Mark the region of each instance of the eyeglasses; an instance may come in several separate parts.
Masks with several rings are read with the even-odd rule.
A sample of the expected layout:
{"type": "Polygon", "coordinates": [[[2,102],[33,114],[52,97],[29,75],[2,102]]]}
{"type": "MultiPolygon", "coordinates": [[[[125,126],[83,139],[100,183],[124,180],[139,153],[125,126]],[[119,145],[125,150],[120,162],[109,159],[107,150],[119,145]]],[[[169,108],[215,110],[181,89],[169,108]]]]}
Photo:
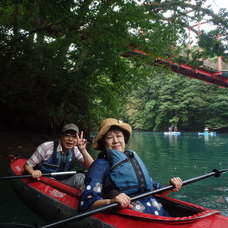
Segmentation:
{"type": "Polygon", "coordinates": [[[74,138],[75,139],[76,138],[76,134],[73,134],[75,135],[68,133],[66,133],[62,135],[66,138],[74,138]]]}

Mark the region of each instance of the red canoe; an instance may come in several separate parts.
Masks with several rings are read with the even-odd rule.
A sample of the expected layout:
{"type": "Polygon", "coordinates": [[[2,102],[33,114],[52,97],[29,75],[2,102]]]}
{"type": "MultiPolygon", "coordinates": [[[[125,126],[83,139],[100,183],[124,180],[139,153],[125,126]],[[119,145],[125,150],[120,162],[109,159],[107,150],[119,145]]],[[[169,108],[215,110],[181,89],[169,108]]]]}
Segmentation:
{"type": "MultiPolygon", "coordinates": [[[[84,228],[88,227],[93,228],[162,228],[228,228],[228,217],[223,216],[219,211],[208,209],[189,203],[167,197],[160,198],[161,199],[165,207],[169,212],[172,217],[166,217],[151,215],[127,209],[120,209],[112,210],[109,212],[104,212],[87,217],[80,220],[74,221],[66,225],[64,223],[64,227],[71,227],[84,228]]],[[[80,194],[79,190],[47,177],[41,177],[39,181],[28,178],[18,179],[13,181],[16,191],[27,205],[37,214],[48,223],[56,221],[77,214],[78,199],[80,194]]],[[[27,159],[18,158],[11,161],[10,168],[13,175],[23,175],[23,166],[26,160],[27,159]]]]}

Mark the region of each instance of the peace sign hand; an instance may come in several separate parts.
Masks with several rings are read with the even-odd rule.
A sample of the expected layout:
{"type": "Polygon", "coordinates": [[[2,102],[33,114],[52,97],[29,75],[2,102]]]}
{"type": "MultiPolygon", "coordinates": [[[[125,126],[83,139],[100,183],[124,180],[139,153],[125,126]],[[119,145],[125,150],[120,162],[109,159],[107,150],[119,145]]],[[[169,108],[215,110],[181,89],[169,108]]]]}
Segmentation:
{"type": "Polygon", "coordinates": [[[83,139],[83,132],[82,130],[79,136],[79,133],[76,133],[77,141],[77,147],[78,147],[80,151],[82,151],[86,150],[86,147],[87,141],[84,137],[83,139]]]}

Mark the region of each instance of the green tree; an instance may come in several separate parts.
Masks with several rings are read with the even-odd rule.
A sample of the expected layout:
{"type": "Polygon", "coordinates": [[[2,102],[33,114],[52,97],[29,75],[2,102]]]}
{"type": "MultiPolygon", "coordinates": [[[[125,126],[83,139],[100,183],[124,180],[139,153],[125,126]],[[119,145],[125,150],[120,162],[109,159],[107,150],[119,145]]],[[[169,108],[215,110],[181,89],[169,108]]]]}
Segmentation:
{"type": "Polygon", "coordinates": [[[162,131],[167,130],[169,126],[176,126],[183,131],[192,131],[201,130],[206,126],[212,129],[216,129],[224,127],[227,127],[227,99],[228,97],[226,88],[219,88],[213,85],[207,85],[203,82],[195,79],[190,80],[182,76],[161,73],[152,79],[150,77],[145,85],[145,86],[133,92],[131,97],[129,99],[131,109],[128,110],[130,120],[134,127],[138,129],[142,129],[158,131],[162,131]]]}
{"type": "MultiPolygon", "coordinates": [[[[109,116],[124,117],[124,107],[127,95],[144,83],[145,74],[139,68],[153,62],[156,58],[177,55],[180,43],[184,48],[186,39],[186,29],[193,21],[197,22],[207,15],[220,29],[220,35],[224,36],[227,26],[227,16],[224,10],[222,14],[215,15],[209,7],[204,8],[205,1],[195,1],[191,4],[188,0],[178,1],[145,1],[121,0],[112,1],[106,0],[52,0],[48,1],[40,0],[31,0],[17,1],[5,0],[0,2],[0,39],[0,66],[1,83],[0,90],[0,107],[2,112],[0,117],[2,124],[10,125],[26,129],[37,129],[41,130],[60,127],[63,122],[75,121],[82,128],[88,130],[97,125],[98,120],[109,116]],[[151,55],[133,55],[131,51],[137,48],[151,55]],[[185,12],[193,9],[192,15],[185,12]]],[[[159,119],[154,127],[160,126],[159,119]]]]}

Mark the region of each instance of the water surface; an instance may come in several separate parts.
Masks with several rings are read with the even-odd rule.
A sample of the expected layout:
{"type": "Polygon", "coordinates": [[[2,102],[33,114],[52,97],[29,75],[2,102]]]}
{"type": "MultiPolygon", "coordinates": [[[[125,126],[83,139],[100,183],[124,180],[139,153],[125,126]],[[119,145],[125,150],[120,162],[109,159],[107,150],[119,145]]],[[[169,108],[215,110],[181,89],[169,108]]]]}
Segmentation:
{"type": "MultiPolygon", "coordinates": [[[[199,136],[195,133],[184,133],[179,136],[166,136],[162,133],[147,133],[135,133],[133,136],[129,147],[138,152],[146,164],[153,179],[159,181],[162,185],[167,185],[170,177],[179,176],[184,180],[188,179],[209,173],[214,169],[224,169],[228,168],[228,134],[217,134],[217,136],[199,136]]],[[[223,173],[219,178],[213,177],[208,178],[195,183],[190,184],[183,187],[179,193],[173,193],[170,196],[186,201],[194,203],[202,206],[220,210],[224,215],[228,216],[228,173],[223,173]]]]}
{"type": "MultiPolygon", "coordinates": [[[[188,179],[209,173],[214,169],[223,169],[228,168],[228,134],[217,134],[217,136],[199,136],[195,133],[184,133],[179,136],[166,136],[162,133],[136,132],[133,135],[128,148],[135,150],[139,154],[146,164],[153,179],[164,185],[168,184],[170,177],[179,176],[184,180],[188,179]]],[[[211,177],[201,181],[184,186],[179,193],[171,193],[169,196],[213,209],[217,209],[221,211],[223,215],[228,216],[228,173],[224,173],[219,178],[211,177]]],[[[16,195],[9,182],[0,182],[1,191],[0,192],[0,223],[5,222],[10,222],[26,224],[44,224],[46,223],[33,213],[30,209],[26,207],[16,195]]],[[[7,175],[7,159],[0,159],[0,170],[1,176],[7,175]]],[[[96,152],[91,150],[92,155],[96,157],[96,152]]]]}

